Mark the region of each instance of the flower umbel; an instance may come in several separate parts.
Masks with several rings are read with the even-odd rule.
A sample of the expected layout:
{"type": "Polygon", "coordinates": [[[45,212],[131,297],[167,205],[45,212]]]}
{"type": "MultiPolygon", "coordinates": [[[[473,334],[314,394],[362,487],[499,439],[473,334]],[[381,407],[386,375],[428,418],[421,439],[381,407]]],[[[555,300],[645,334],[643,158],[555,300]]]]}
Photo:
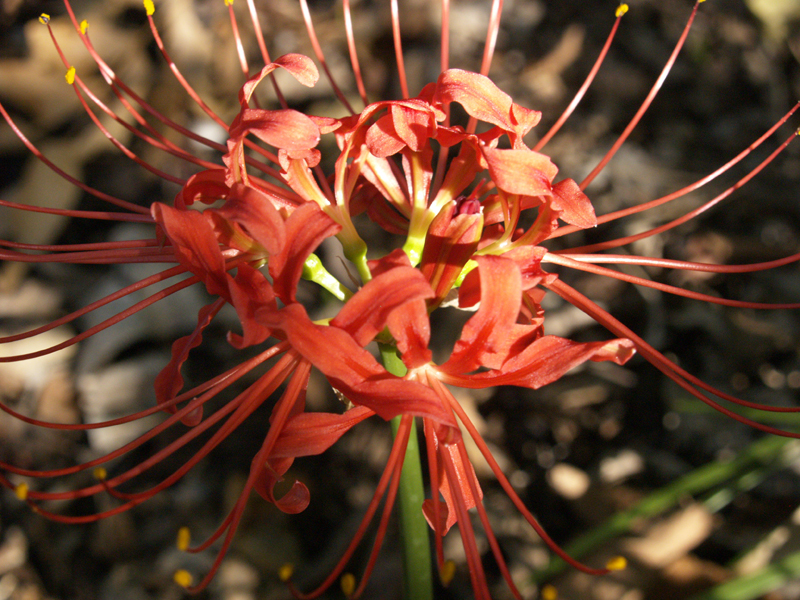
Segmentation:
{"type": "Polygon", "coordinates": [[[800,408],[765,406],[733,396],[694,377],[566,280],[564,270],[596,274],[699,301],[746,309],[798,309],[800,305],[724,299],[602,266],[653,267],[711,274],[756,273],[799,261],[800,255],[749,265],[721,265],[606,252],[666,232],[706,212],[755,177],[793,141],[794,133],[731,187],[700,206],[647,231],[578,247],[559,247],[552,240],[662,206],[687,195],[737,166],[790,119],[797,105],[741,153],[702,179],[660,198],[598,216],[586,190],[610,162],[648,110],[681,51],[702,1],[697,2],[669,59],[628,126],[582,182],[563,176],[544,148],[574,111],[607,55],[628,5],[620,5],[596,64],[563,115],[531,146],[526,142],[543,115],[517,103],[489,78],[503,2],[493,2],[480,73],[448,66],[449,2],[443,0],[441,63],[437,76],[412,97],[406,80],[397,2],[392,0],[392,30],[402,98],[370,102],[359,64],[349,0],[342,3],[351,65],[363,107],[359,111],[332,78],[305,0],[299,2],[316,60],[295,52],[271,59],[253,0],[247,0],[247,13],[265,66],[251,70],[232,3],[226,0],[243,75],[235,115],[228,121],[203,101],[169,55],[156,24],[156,6],[148,0],[143,5],[154,40],[178,82],[199,109],[224,132],[225,144],[213,141],[163,115],[122,80],[96,50],[68,0],[63,1],[77,35],[126,116],[119,116],[84,80],[60,46],[49,16],[42,15],[78,100],[102,133],[138,166],[179,188],[173,200],[140,206],[95,189],[64,172],[31,143],[2,104],[0,113],[30,151],[60,176],[111,208],[91,211],[36,207],[0,200],[1,209],[38,212],[74,218],[140,223],[152,228],[149,238],[56,246],[0,241],[0,259],[22,263],[165,264],[165,269],[39,328],[1,338],[3,345],[34,338],[150,287],[155,292],[69,339],[32,352],[0,357],[0,363],[34,359],[74,345],[191,286],[202,283],[211,301],[198,312],[195,330],[173,342],[170,359],[155,379],[156,407],[100,423],[63,424],[34,419],[5,404],[0,409],[27,424],[50,429],[88,431],[136,421],[164,411],[166,418],[121,448],[74,466],[40,471],[0,461],[0,482],[41,515],[65,523],[89,523],[131,509],[174,484],[266,404],[270,421],[239,497],[216,531],[193,547],[188,530],[179,531],[179,549],[199,553],[220,542],[213,565],[196,584],[187,570],[179,570],[174,580],[194,593],[206,588],[221,565],[253,491],[288,515],[304,511],[313,501],[308,486],[297,480],[283,494],[275,491],[297,458],[324,453],[353,427],[371,417],[395,421],[395,435],[387,463],[355,536],[330,574],[311,593],[296,589],[290,567],[280,573],[298,598],[317,598],[339,579],[347,597],[360,597],[371,576],[402,480],[405,457],[416,419],[422,424],[431,490],[420,509],[433,533],[439,575],[446,584],[454,575],[442,543],[451,527],[458,525],[475,598],[490,598],[490,588],[470,511],[475,511],[501,576],[515,598],[522,598],[494,532],[466,443],[474,444],[510,501],[554,553],[585,573],[600,575],[625,567],[619,556],[603,566],[584,565],[567,554],[550,538],[521,499],[453,390],[511,386],[538,390],[587,362],[625,363],[637,352],[693,397],[740,422],[774,435],[800,436],[730,410],[729,403],[764,412],[798,412],[800,408]],[[181,370],[225,307],[234,309],[240,331],[229,331],[227,341],[241,355],[241,363],[187,391],[181,370]],[[578,308],[611,333],[612,338],[586,342],[547,334],[544,301],[548,290],[578,308]],[[290,109],[275,75],[284,71],[298,84],[312,89],[319,81],[318,63],[348,114],[341,118],[290,109]],[[446,358],[434,361],[431,338],[441,312],[455,309],[470,312],[446,358]],[[317,370],[346,404],[340,411],[310,411],[306,396],[312,370],[317,370]],[[191,168],[188,178],[168,173],[111,132],[113,121],[138,143],[160,151],[191,168]],[[125,492],[140,475],[188,447],[192,455],[151,489],[125,492]],[[116,460],[168,431],[180,430],[167,445],[133,467],[117,468],[116,460]],[[383,501],[375,539],[361,578],[345,572],[383,501]],[[110,495],[116,504],[88,515],[66,514],[52,502],[110,495]],[[38,489],[36,480],[68,476],[87,471],[96,481],[69,491],[38,489]],[[338,302],[334,316],[317,319],[302,290],[322,288],[338,302]],[[331,247],[337,244],[351,279],[337,278],[331,247]],[[214,160],[190,153],[180,137],[209,151],[214,160]],[[265,109],[264,80],[273,83],[274,108],[265,109]]]}

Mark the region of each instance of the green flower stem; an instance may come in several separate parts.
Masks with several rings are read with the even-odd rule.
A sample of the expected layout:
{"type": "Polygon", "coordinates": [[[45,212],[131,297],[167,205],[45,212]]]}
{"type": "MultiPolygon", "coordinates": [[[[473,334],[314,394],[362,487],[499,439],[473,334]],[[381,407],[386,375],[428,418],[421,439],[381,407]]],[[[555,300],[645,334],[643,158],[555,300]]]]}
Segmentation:
{"type": "MultiPolygon", "coordinates": [[[[404,599],[409,600],[433,600],[432,560],[431,556],[428,526],[422,511],[424,496],[421,461],[415,423],[412,427],[403,464],[399,488],[399,509],[404,562],[404,599]]],[[[393,346],[380,344],[381,357],[385,367],[391,374],[401,377],[405,375],[406,368],[393,346]]],[[[397,417],[392,420],[393,435],[397,435],[401,417],[397,417]]]]}
{"type": "Polygon", "coordinates": [[[352,296],[353,292],[346,287],[327,270],[317,255],[312,253],[305,261],[302,274],[303,278],[318,284],[329,292],[339,300],[344,302],[352,296]]]}
{"type": "Polygon", "coordinates": [[[772,564],[754,573],[746,575],[717,586],[706,592],[692,598],[692,600],[753,600],[796,580],[800,575],[800,552],[795,552],[772,564]]]}

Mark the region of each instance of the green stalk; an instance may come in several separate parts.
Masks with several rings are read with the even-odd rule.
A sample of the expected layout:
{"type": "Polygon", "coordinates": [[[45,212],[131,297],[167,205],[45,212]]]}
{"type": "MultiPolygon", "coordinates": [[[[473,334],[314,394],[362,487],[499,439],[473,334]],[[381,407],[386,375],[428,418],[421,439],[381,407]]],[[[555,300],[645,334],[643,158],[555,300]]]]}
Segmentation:
{"type": "Polygon", "coordinates": [[[692,597],[692,600],[753,600],[796,580],[800,575],[800,552],[795,552],[772,564],[768,565],[756,572],[719,585],[704,593],[692,597]]]}
{"type": "MultiPolygon", "coordinates": [[[[630,509],[618,513],[603,524],[576,539],[564,548],[567,553],[576,558],[581,558],[608,541],[626,533],[636,521],[657,516],[679,504],[681,499],[708,491],[733,479],[737,479],[732,488],[746,489],[754,476],[760,470],[774,466],[785,466],[781,457],[791,450],[793,440],[775,436],[765,436],[740,452],[732,461],[716,462],[700,467],[671,484],[651,493],[630,509]]],[[[537,583],[541,583],[555,576],[566,568],[566,563],[559,558],[554,558],[548,567],[534,574],[532,579],[537,583]]],[[[711,495],[707,500],[709,509],[722,508],[727,500],[734,497],[730,488],[725,495],[719,492],[711,495]]]]}
{"type": "MultiPolygon", "coordinates": [[[[422,511],[422,504],[425,498],[422,475],[422,471],[416,424],[413,422],[402,468],[398,494],[399,498],[400,525],[404,564],[404,600],[433,600],[432,563],[428,527],[422,511]]],[[[405,376],[406,367],[398,356],[395,348],[384,344],[380,344],[382,360],[387,371],[399,377],[405,376]]],[[[391,421],[393,434],[397,435],[401,417],[396,417],[391,421]]]]}

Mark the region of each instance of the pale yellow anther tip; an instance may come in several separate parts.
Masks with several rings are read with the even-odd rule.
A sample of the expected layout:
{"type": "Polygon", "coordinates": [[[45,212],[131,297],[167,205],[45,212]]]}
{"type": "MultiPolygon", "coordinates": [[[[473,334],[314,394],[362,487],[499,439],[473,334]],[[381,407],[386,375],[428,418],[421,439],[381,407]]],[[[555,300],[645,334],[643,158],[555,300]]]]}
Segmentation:
{"type": "Polygon", "coordinates": [[[14,492],[17,498],[22,501],[26,500],[28,496],[29,491],[29,487],[27,483],[20,483],[14,488],[14,492]]]}
{"type": "Polygon", "coordinates": [[[71,66],[68,70],[65,75],[65,79],[66,81],[69,85],[73,85],[75,81],[76,74],[76,70],[74,66],[71,66]]]}
{"type": "Polygon", "coordinates": [[[795,133],[796,135],[800,136],[800,128],[798,128],[795,133]]]}
{"type": "Polygon", "coordinates": [[[177,535],[177,539],[176,543],[179,550],[183,551],[187,550],[190,544],[191,540],[191,535],[190,531],[188,527],[181,527],[178,531],[177,535]]]}
{"type": "Polygon", "coordinates": [[[155,11],[155,7],[153,1],[154,0],[143,0],[144,7],[148,16],[152,16],[153,15],[155,11]]]}
{"type": "Polygon", "coordinates": [[[173,577],[174,581],[183,588],[187,588],[191,586],[193,582],[193,576],[187,571],[183,569],[176,571],[173,577]]]}
{"type": "Polygon", "coordinates": [[[623,570],[627,567],[627,560],[621,556],[617,556],[608,561],[606,565],[606,568],[612,571],[616,571],[623,570]]]}
{"type": "Polygon", "coordinates": [[[627,13],[629,9],[629,5],[622,3],[624,4],[620,4],[616,10],[615,15],[616,17],[620,17],[627,13]]]}
{"type": "Polygon", "coordinates": [[[294,567],[291,563],[287,563],[278,568],[278,576],[281,582],[285,583],[289,581],[292,577],[294,573],[294,567]]]}
{"type": "Polygon", "coordinates": [[[101,467],[97,467],[93,470],[93,474],[94,478],[100,481],[104,481],[107,477],[107,472],[105,468],[101,467]]]}
{"type": "Polygon", "coordinates": [[[541,590],[540,595],[541,600],[557,600],[558,596],[557,589],[552,585],[548,584],[543,586],[541,590]]]}
{"type": "Polygon", "coordinates": [[[81,21],[80,26],[80,30],[82,35],[85,35],[89,25],[87,20],[85,19],[81,21]]]}
{"type": "Polygon", "coordinates": [[[51,19],[50,15],[46,14],[47,13],[42,13],[39,17],[39,22],[45,25],[49,24],[49,23],[51,19]]]}
{"type": "Polygon", "coordinates": [[[456,571],[456,566],[455,562],[451,560],[446,560],[443,564],[440,574],[441,584],[446,587],[451,583],[454,578],[456,571]]]}
{"type": "Polygon", "coordinates": [[[345,596],[350,597],[354,592],[356,588],[356,580],[355,576],[351,573],[346,573],[342,575],[340,582],[341,589],[345,596]]]}

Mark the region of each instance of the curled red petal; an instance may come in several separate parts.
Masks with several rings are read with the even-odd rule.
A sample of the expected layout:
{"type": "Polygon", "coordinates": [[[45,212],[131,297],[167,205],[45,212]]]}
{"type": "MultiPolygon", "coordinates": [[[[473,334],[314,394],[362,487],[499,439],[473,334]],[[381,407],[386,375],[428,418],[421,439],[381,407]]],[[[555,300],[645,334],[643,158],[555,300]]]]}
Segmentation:
{"type": "Polygon", "coordinates": [[[240,336],[232,332],[228,332],[228,340],[234,347],[239,349],[261,343],[271,336],[271,331],[255,317],[258,312],[270,309],[277,310],[277,304],[272,286],[262,273],[246,264],[241,264],[237,269],[237,275],[229,283],[231,302],[243,327],[243,335],[240,336]]]}
{"type": "MultiPolygon", "coordinates": [[[[458,520],[453,493],[454,489],[460,494],[467,509],[474,508],[482,499],[483,495],[473,467],[471,463],[463,461],[458,445],[463,444],[463,440],[447,445],[442,444],[434,434],[434,446],[437,452],[438,472],[439,476],[438,489],[444,499],[444,506],[440,508],[440,516],[444,516],[443,530],[435,532],[443,537],[458,520]],[[457,479],[453,487],[446,474],[443,461],[450,460],[455,468],[457,479]],[[470,477],[478,494],[477,498],[473,493],[469,481],[470,477]]],[[[434,528],[433,507],[432,503],[440,501],[437,499],[428,499],[423,504],[423,512],[430,526],[434,528]]]]}
{"type": "Polygon", "coordinates": [[[458,375],[451,373],[442,373],[441,379],[447,383],[469,388],[482,388],[503,385],[512,385],[536,389],[557,380],[573,368],[589,360],[597,362],[609,360],[622,365],[635,354],[635,348],[632,342],[626,339],[617,339],[601,342],[581,343],[554,336],[545,336],[536,340],[523,351],[512,357],[499,369],[470,375],[458,375]]]}
{"type": "Polygon", "coordinates": [[[313,87],[319,79],[319,74],[315,64],[309,57],[299,54],[290,53],[282,56],[273,62],[264,66],[259,73],[250,78],[242,87],[239,93],[239,102],[245,108],[249,103],[257,85],[268,75],[278,68],[284,68],[293,75],[298,82],[307,87],[313,87]]]}
{"type": "Polygon", "coordinates": [[[230,128],[230,134],[232,138],[239,138],[251,133],[266,143],[278,148],[284,149],[292,153],[300,153],[313,148],[320,142],[320,129],[314,121],[303,113],[292,109],[270,110],[245,108],[237,116],[230,128]]]}
{"type": "Polygon", "coordinates": [[[475,258],[479,268],[468,275],[462,287],[464,295],[475,296],[471,289],[479,280],[480,288],[480,307],[464,326],[460,339],[456,343],[450,359],[439,368],[444,373],[467,373],[482,367],[499,368],[515,353],[520,352],[538,333],[536,326],[517,324],[522,302],[522,275],[519,266],[513,261],[501,256],[482,256],[475,258]]]}
{"type": "MultiPolygon", "coordinates": [[[[163,404],[175,398],[183,387],[184,381],[180,372],[183,364],[188,358],[190,351],[202,343],[202,332],[206,328],[223,305],[220,300],[210,305],[204,307],[199,311],[197,325],[192,333],[177,340],[173,343],[171,350],[171,360],[157,375],[154,382],[155,395],[158,403],[163,404]]],[[[201,422],[203,413],[202,407],[198,407],[180,420],[187,426],[195,426],[201,422]]],[[[167,412],[173,414],[177,412],[177,407],[173,405],[165,408],[167,412]]]]}
{"type": "Polygon", "coordinates": [[[347,332],[332,326],[320,326],[311,322],[301,304],[293,303],[276,312],[270,312],[259,316],[266,326],[282,332],[295,351],[308,360],[326,376],[333,387],[341,392],[355,404],[368,407],[385,420],[404,414],[427,417],[457,432],[457,426],[451,412],[445,408],[441,400],[432,389],[419,383],[394,376],[387,372],[368,351],[361,347],[347,332]]]}
{"type": "Polygon", "coordinates": [[[176,257],[181,265],[202,279],[211,295],[228,298],[228,287],[225,263],[217,240],[207,216],[202,213],[191,210],[179,210],[157,202],[152,205],[151,210],[152,216],[161,227],[173,246],[176,257]]]}
{"type": "Polygon", "coordinates": [[[333,445],[344,433],[357,424],[375,414],[371,409],[359,405],[342,414],[328,413],[301,413],[289,419],[281,432],[270,455],[275,458],[309,456],[321,454],[333,445]]]}
{"type": "Polygon", "coordinates": [[[270,255],[275,255],[282,250],[286,242],[286,237],[284,220],[267,195],[252,187],[239,183],[235,183],[230,190],[224,206],[213,211],[227,221],[237,223],[270,255]]]}
{"type": "Polygon", "coordinates": [[[389,115],[384,115],[368,128],[365,140],[370,153],[379,158],[385,158],[393,155],[397,153],[407,145],[395,129],[393,118],[389,115]]]}
{"type": "Polygon", "coordinates": [[[421,272],[409,266],[400,266],[388,270],[375,277],[362,287],[345,305],[331,322],[331,325],[347,331],[359,345],[365,346],[385,327],[392,312],[410,302],[432,298],[435,294],[421,272]]]}
{"type": "Polygon", "coordinates": [[[285,223],[286,243],[282,251],[269,259],[269,271],[272,276],[275,293],[287,304],[295,300],[296,288],[302,274],[304,262],[323,240],[341,231],[341,226],[336,223],[314,203],[306,203],[294,210],[285,223]]]}
{"type": "Polygon", "coordinates": [[[227,196],[229,190],[226,181],[226,170],[220,168],[201,171],[191,176],[181,190],[176,196],[174,204],[175,208],[180,209],[184,209],[197,201],[207,204],[212,204],[223,199],[227,196]]]}
{"type": "Polygon", "coordinates": [[[519,149],[498,149],[483,147],[482,151],[487,163],[490,174],[498,188],[510,194],[518,194],[530,196],[549,196],[552,192],[552,180],[556,176],[558,169],[547,156],[531,150],[519,149]]]}
{"type": "Polygon", "coordinates": [[[301,481],[295,481],[289,491],[279,498],[274,495],[274,486],[284,480],[283,476],[293,462],[293,458],[279,458],[267,460],[267,464],[255,466],[258,470],[254,484],[254,490],[266,500],[272,503],[285,514],[297,514],[305,510],[310,502],[310,494],[308,489],[301,481]]]}
{"type": "Polygon", "coordinates": [[[552,209],[556,211],[560,219],[572,225],[582,228],[596,227],[597,219],[591,202],[573,179],[564,179],[553,186],[551,204],[552,209]]]}
{"type": "Polygon", "coordinates": [[[520,138],[539,122],[541,113],[514,104],[512,98],[500,89],[487,77],[476,73],[455,69],[451,69],[442,73],[437,81],[436,98],[443,102],[459,102],[470,116],[485,122],[496,125],[520,138]]]}

